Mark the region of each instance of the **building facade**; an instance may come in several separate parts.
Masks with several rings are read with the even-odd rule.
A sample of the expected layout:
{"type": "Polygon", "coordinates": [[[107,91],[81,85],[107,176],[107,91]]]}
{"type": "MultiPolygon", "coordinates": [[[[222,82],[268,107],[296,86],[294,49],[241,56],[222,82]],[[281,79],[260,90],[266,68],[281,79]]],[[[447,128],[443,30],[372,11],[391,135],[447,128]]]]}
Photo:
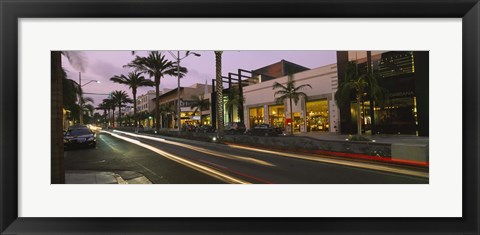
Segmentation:
{"type": "Polygon", "coordinates": [[[156,92],[153,90],[148,91],[148,92],[137,97],[137,114],[139,118],[139,125],[143,126],[143,127],[148,129],[153,127],[154,126],[154,122],[153,117],[152,115],[155,108],[155,105],[154,100],[156,96],[156,92]]]}
{"type": "Polygon", "coordinates": [[[137,112],[151,112],[154,110],[155,106],[154,101],[153,101],[156,95],[154,90],[151,90],[144,94],[137,97],[137,112]]]}
{"type": "MultiPolygon", "coordinates": [[[[123,107],[121,107],[121,114],[122,122],[122,126],[132,126],[134,125],[133,114],[133,105],[131,104],[127,104],[123,107]]],[[[116,126],[120,126],[120,118],[119,120],[120,114],[118,108],[119,107],[116,107],[113,113],[116,125],[116,126]]]]}
{"type": "MultiPolygon", "coordinates": [[[[210,109],[206,110],[194,112],[196,108],[191,108],[191,106],[194,101],[195,97],[201,97],[210,101],[212,86],[205,84],[196,83],[188,87],[181,87],[180,90],[180,126],[187,125],[211,125],[210,113],[210,109]]],[[[162,119],[160,122],[162,128],[176,128],[177,107],[178,104],[177,89],[172,89],[160,96],[158,102],[161,107],[162,119]]],[[[152,98],[153,102],[155,102],[155,98],[152,98]]]]}
{"type": "MultiPolygon", "coordinates": [[[[368,94],[362,102],[361,107],[362,130],[366,133],[375,134],[400,134],[424,136],[428,136],[429,126],[429,51],[424,51],[337,51],[338,76],[341,83],[345,77],[346,66],[350,62],[356,62],[359,74],[365,74],[370,68],[376,76],[379,84],[385,91],[385,95],[384,100],[380,103],[376,103],[368,98],[368,94]]],[[[348,134],[356,133],[357,127],[357,113],[355,109],[356,103],[353,98],[351,104],[340,108],[341,118],[341,133],[348,134]]]]}
{"type": "Polygon", "coordinates": [[[251,128],[259,124],[265,123],[288,131],[292,125],[295,132],[339,132],[339,111],[334,99],[334,95],[338,85],[337,64],[332,64],[314,69],[304,69],[300,72],[293,73],[289,72],[280,77],[265,79],[257,84],[250,85],[243,88],[243,93],[245,98],[244,111],[244,118],[246,127],[251,128]],[[282,103],[276,103],[275,90],[272,89],[275,82],[285,85],[289,79],[287,74],[290,74],[295,82],[295,86],[299,86],[305,84],[309,84],[312,88],[307,88],[301,91],[307,95],[307,99],[302,99],[296,104],[292,101],[292,109],[290,109],[290,102],[286,100],[282,103]],[[290,119],[291,115],[290,110],[292,110],[293,116],[293,120],[290,119]]]}

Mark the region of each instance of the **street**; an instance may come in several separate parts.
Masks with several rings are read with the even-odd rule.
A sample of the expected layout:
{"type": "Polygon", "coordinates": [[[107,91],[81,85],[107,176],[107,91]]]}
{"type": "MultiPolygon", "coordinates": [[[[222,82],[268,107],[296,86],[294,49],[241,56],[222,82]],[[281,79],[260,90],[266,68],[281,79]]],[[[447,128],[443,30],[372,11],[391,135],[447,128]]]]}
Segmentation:
{"type": "Polygon", "coordinates": [[[93,149],[70,150],[65,152],[65,171],[109,171],[122,175],[122,172],[135,172],[142,174],[155,184],[207,184],[228,183],[251,184],[428,184],[428,173],[412,169],[361,162],[350,161],[328,157],[315,156],[278,152],[239,146],[232,146],[221,144],[143,135],[118,131],[102,131],[97,134],[97,146],[93,149]]]}

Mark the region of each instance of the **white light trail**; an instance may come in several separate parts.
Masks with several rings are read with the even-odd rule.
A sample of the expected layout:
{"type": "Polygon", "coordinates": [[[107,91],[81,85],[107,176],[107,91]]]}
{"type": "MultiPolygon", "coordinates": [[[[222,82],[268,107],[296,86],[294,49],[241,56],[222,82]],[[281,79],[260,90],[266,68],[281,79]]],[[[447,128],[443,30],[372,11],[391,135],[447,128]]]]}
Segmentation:
{"type": "Polygon", "coordinates": [[[243,161],[271,167],[275,166],[275,165],[268,162],[248,157],[245,157],[237,155],[225,153],[222,153],[215,151],[203,148],[177,142],[171,141],[161,138],[154,137],[142,135],[126,132],[114,130],[114,132],[116,132],[135,137],[147,139],[162,142],[168,144],[174,145],[200,152],[211,155],[215,156],[229,159],[234,160],[239,160],[243,161]]]}
{"type": "Polygon", "coordinates": [[[225,174],[216,170],[196,163],[178,156],[169,153],[161,150],[152,146],[145,144],[137,140],[135,140],[125,137],[106,131],[101,132],[107,133],[115,137],[131,143],[142,147],[150,150],[169,159],[186,166],[211,176],[228,183],[243,184],[249,184],[251,183],[225,174]]]}
{"type": "Polygon", "coordinates": [[[305,155],[287,153],[268,150],[254,148],[230,144],[227,146],[234,148],[242,149],[259,152],[278,155],[279,156],[301,159],[320,162],[340,165],[366,169],[375,170],[394,173],[407,175],[425,178],[429,178],[428,172],[421,172],[405,169],[395,168],[386,166],[357,162],[342,160],[324,158],[305,155]]]}

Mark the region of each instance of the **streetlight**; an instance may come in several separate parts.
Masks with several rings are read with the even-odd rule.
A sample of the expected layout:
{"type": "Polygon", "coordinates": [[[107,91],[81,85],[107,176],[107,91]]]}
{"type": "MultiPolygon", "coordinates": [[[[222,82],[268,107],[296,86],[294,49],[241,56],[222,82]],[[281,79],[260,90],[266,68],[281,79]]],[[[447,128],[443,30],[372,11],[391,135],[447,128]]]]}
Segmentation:
{"type": "Polygon", "coordinates": [[[180,51],[177,51],[177,57],[173,52],[169,51],[168,51],[171,55],[173,57],[177,60],[177,104],[177,127],[179,131],[180,129],[180,116],[181,111],[180,104],[180,61],[184,59],[190,55],[194,55],[195,56],[200,57],[201,55],[197,53],[189,51],[186,51],[186,52],[185,56],[181,57],[180,56],[180,51]]]}
{"type": "Polygon", "coordinates": [[[93,82],[100,83],[100,81],[96,80],[88,80],[90,81],[83,85],[79,85],[82,87],[87,85],[93,82]]]}
{"type": "Polygon", "coordinates": [[[101,82],[97,80],[85,79],[84,80],[90,81],[83,85],[82,84],[81,72],[79,72],[79,86],[82,87],[87,85],[93,82],[99,83],[101,82]]]}
{"type": "MultiPolygon", "coordinates": [[[[80,73],[79,71],[79,84],[80,88],[85,86],[93,82],[99,83],[101,82],[97,80],[85,79],[83,79],[89,81],[86,84],[82,85],[81,71],[80,73]]],[[[79,101],[80,105],[80,119],[79,117],[80,124],[83,124],[83,105],[82,98],[81,96],[79,101]]],[[[81,95],[82,97],[83,95],[83,91],[81,95]]]]}

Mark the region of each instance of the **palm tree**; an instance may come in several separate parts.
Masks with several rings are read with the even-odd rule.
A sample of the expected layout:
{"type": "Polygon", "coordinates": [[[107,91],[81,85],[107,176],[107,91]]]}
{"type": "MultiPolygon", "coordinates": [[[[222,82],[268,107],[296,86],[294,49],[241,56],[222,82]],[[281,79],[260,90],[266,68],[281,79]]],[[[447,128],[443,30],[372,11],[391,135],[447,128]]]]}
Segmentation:
{"type": "Polygon", "coordinates": [[[98,113],[94,113],[93,118],[94,119],[93,122],[97,127],[98,125],[98,123],[102,117],[103,116],[98,113]]]}
{"type": "Polygon", "coordinates": [[[62,67],[62,75],[63,79],[62,83],[63,89],[63,107],[66,109],[70,109],[77,104],[78,97],[79,97],[81,93],[81,89],[79,85],[76,81],[69,79],[68,78],[65,70],[62,67]]]}
{"type": "MultiPolygon", "coordinates": [[[[167,128],[168,126],[169,121],[168,118],[168,114],[174,114],[175,112],[174,108],[172,103],[168,103],[170,104],[163,104],[159,106],[161,115],[162,128],[165,128],[165,123],[167,123],[167,128]]],[[[156,119],[158,120],[160,119],[156,119]]],[[[157,121],[159,122],[161,121],[157,121]]]]}
{"type": "Polygon", "coordinates": [[[242,98],[240,95],[240,91],[238,87],[232,86],[234,87],[230,87],[228,92],[226,104],[225,102],[225,109],[226,107],[228,113],[229,121],[232,122],[233,116],[233,112],[235,107],[239,108],[245,100],[243,96],[242,98]]]}
{"type": "MultiPolygon", "coordinates": [[[[77,108],[78,104],[78,97],[79,99],[81,93],[81,89],[78,83],[73,80],[69,79],[68,79],[66,71],[62,68],[62,73],[63,99],[63,109],[64,109],[69,113],[70,113],[69,117],[74,117],[77,115],[71,115],[73,110],[74,111],[74,113],[77,108]]],[[[68,118],[67,116],[66,120],[63,120],[62,122],[67,120],[68,118]]]]}
{"type": "MultiPolygon", "coordinates": [[[[80,111],[79,114],[82,118],[82,120],[90,120],[94,110],[94,105],[93,107],[94,102],[93,98],[89,97],[85,97],[81,96],[80,99],[80,105],[78,105],[80,111]]],[[[85,122],[88,123],[89,123],[89,121],[85,122]]]]}
{"type": "Polygon", "coordinates": [[[141,76],[141,73],[135,72],[130,72],[129,71],[128,76],[123,75],[111,77],[110,80],[116,83],[128,85],[131,90],[132,90],[134,109],[134,124],[136,128],[138,126],[137,113],[137,104],[136,102],[137,88],[145,86],[149,86],[150,87],[155,85],[153,81],[145,79],[145,77],[141,76]]]}
{"type": "Polygon", "coordinates": [[[104,99],[96,108],[98,110],[102,110],[103,112],[102,119],[103,117],[104,124],[107,120],[107,111],[110,110],[110,106],[104,101],[108,99],[104,99]]]}
{"type": "MultiPolygon", "coordinates": [[[[137,121],[138,119],[140,124],[140,120],[144,121],[149,118],[150,114],[148,111],[142,111],[144,112],[137,113],[137,121]]],[[[145,126],[147,125],[141,124],[145,126]]]]}
{"type": "Polygon", "coordinates": [[[113,92],[112,93],[112,99],[115,105],[118,107],[119,111],[119,117],[118,119],[119,123],[119,127],[121,127],[122,121],[121,116],[122,118],[121,111],[121,107],[125,106],[123,105],[125,104],[134,102],[128,97],[128,94],[124,91],[117,90],[113,92]]]}
{"type": "Polygon", "coordinates": [[[64,76],[62,72],[62,54],[66,57],[71,65],[78,70],[83,71],[85,61],[78,52],[55,51],[51,51],[51,86],[52,91],[51,104],[51,126],[52,130],[51,141],[51,147],[52,153],[51,158],[51,184],[61,184],[65,183],[65,175],[63,159],[64,159],[63,126],[63,78],[64,76]]]}
{"type": "MultiPolygon", "coordinates": [[[[156,91],[155,107],[156,127],[156,131],[159,131],[160,126],[158,121],[160,118],[159,100],[160,92],[160,87],[161,79],[166,75],[177,76],[177,67],[174,62],[165,59],[165,55],[163,55],[157,51],[152,51],[145,57],[136,56],[135,59],[128,64],[123,67],[133,67],[136,71],[145,73],[154,78],[154,80],[156,91]]],[[[187,69],[184,67],[180,67],[180,77],[182,77],[187,73],[187,69]]]]}
{"type": "Polygon", "coordinates": [[[208,99],[204,99],[204,95],[203,94],[198,96],[193,96],[191,97],[192,99],[190,107],[190,108],[195,110],[193,111],[194,115],[195,115],[197,111],[200,111],[200,123],[202,126],[202,111],[207,110],[208,110],[210,106],[210,102],[208,99]]]}
{"type": "Polygon", "coordinates": [[[354,94],[356,103],[357,121],[357,135],[361,137],[362,129],[361,103],[367,94],[370,99],[372,103],[374,101],[379,102],[383,102],[385,90],[378,84],[378,80],[375,75],[376,73],[372,70],[366,74],[359,75],[358,70],[356,62],[349,62],[347,66],[344,80],[341,81],[335,94],[335,98],[339,106],[344,107],[350,103],[352,97],[352,93],[354,94]]]}
{"type": "Polygon", "coordinates": [[[113,99],[109,98],[105,99],[103,99],[102,103],[104,104],[107,109],[108,112],[110,117],[111,117],[111,125],[114,125],[114,115],[115,103],[113,99]],[[111,112],[109,111],[112,110],[111,112]]]}
{"type": "Polygon", "coordinates": [[[217,113],[217,126],[218,134],[219,138],[223,138],[224,122],[224,115],[223,96],[223,92],[222,69],[222,55],[223,51],[215,51],[214,54],[215,54],[216,68],[216,93],[217,97],[216,101],[217,113]]]}
{"type": "Polygon", "coordinates": [[[293,120],[292,101],[294,101],[295,105],[297,105],[300,98],[300,97],[304,97],[305,101],[307,99],[307,95],[303,92],[299,91],[307,87],[312,88],[310,84],[304,84],[297,87],[295,86],[295,82],[293,79],[293,75],[290,74],[288,77],[288,80],[285,86],[277,82],[276,81],[273,85],[273,90],[280,89],[274,93],[274,96],[280,95],[280,96],[276,98],[276,102],[279,103],[284,103],[284,101],[288,99],[289,100],[290,108],[290,115],[291,123],[290,130],[291,128],[291,133],[293,136],[293,120]]]}

